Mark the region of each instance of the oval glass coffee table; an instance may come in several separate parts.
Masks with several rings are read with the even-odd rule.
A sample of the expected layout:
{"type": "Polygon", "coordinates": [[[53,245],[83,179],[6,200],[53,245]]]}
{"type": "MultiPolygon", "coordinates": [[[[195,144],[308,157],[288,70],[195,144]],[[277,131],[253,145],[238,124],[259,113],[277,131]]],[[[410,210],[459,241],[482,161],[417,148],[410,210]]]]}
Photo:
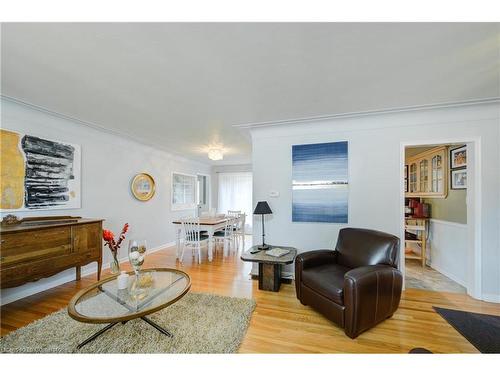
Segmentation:
{"type": "Polygon", "coordinates": [[[78,345],[79,349],[119,323],[125,324],[129,320],[140,318],[167,336],[173,336],[168,331],[145,316],[160,310],[174,303],[184,296],[190,289],[191,283],[189,275],[181,270],[164,268],[142,269],[137,279],[134,272],[129,272],[128,289],[118,289],[117,276],[110,277],[93,284],[77,293],[71,300],[68,306],[68,314],[74,319],[81,322],[97,324],[111,323],[78,345]]]}

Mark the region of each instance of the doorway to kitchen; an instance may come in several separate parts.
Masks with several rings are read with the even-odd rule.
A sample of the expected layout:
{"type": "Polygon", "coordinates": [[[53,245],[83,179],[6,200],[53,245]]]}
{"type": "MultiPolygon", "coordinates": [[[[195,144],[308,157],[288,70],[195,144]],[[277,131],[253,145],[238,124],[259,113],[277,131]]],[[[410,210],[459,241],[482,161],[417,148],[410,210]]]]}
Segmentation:
{"type": "Polygon", "coordinates": [[[403,245],[401,256],[406,288],[433,290],[439,292],[451,292],[478,296],[480,275],[478,254],[479,250],[475,227],[478,223],[476,192],[472,178],[476,181],[478,171],[474,170],[474,164],[477,160],[477,145],[473,142],[456,142],[407,144],[402,145],[402,184],[403,188],[402,203],[402,230],[401,241],[403,245]]]}

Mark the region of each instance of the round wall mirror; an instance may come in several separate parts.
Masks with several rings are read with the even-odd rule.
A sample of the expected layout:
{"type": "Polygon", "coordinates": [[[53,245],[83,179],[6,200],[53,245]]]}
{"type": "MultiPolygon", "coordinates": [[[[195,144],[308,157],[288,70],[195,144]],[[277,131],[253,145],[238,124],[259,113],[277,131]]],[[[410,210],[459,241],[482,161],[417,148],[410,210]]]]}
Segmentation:
{"type": "Polygon", "coordinates": [[[135,198],[141,201],[148,201],[154,196],[155,192],[155,182],[152,176],[146,173],[139,173],[134,177],[132,181],[131,188],[133,194],[135,198]]]}

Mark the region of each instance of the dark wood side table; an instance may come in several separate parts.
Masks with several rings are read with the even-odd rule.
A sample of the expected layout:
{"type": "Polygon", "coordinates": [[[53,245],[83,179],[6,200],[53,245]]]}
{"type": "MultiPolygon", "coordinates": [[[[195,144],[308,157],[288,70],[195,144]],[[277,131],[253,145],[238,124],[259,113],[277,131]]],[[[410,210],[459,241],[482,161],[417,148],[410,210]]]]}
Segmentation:
{"type": "Polygon", "coordinates": [[[280,257],[274,257],[266,254],[266,250],[262,250],[254,254],[251,253],[251,251],[257,250],[258,246],[254,246],[240,256],[243,261],[256,262],[259,264],[259,289],[264,290],[278,292],[281,284],[281,274],[282,266],[293,262],[297,254],[297,249],[292,247],[280,246],[270,246],[269,250],[279,247],[280,248],[290,250],[289,253],[280,257]]]}

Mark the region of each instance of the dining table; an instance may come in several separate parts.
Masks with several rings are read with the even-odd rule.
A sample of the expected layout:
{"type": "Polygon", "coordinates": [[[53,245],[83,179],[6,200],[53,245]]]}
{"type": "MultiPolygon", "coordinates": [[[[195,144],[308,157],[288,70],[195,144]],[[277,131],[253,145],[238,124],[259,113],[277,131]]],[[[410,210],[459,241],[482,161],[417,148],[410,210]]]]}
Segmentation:
{"type": "MultiPolygon", "coordinates": [[[[213,234],[217,231],[226,229],[225,228],[227,220],[234,219],[233,217],[228,216],[221,216],[199,217],[200,231],[206,231],[209,237],[208,242],[208,260],[211,262],[213,259],[213,234]]],[[[175,225],[176,231],[176,259],[179,259],[181,251],[182,227],[182,219],[178,219],[171,222],[175,225]]],[[[242,219],[244,224],[244,214],[242,219]]]]}

